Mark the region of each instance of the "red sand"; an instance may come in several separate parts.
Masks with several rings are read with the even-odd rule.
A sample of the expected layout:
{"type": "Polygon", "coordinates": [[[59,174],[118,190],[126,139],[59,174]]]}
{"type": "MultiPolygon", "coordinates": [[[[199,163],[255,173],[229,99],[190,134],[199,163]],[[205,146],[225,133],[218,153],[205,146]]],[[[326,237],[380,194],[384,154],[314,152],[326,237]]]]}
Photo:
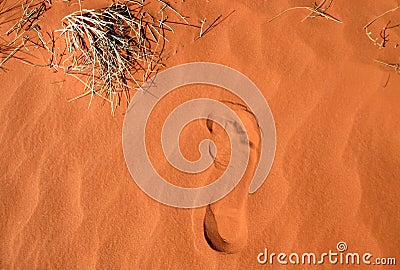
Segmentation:
{"type": "MultiPolygon", "coordinates": [[[[246,176],[232,194],[211,206],[189,210],[178,209],[162,205],[145,195],[132,180],[124,161],[121,139],[123,109],[118,110],[114,118],[110,116],[109,106],[97,100],[88,111],[86,98],[70,104],[65,101],[79,93],[81,85],[72,79],[45,69],[35,68],[13,61],[8,62],[9,72],[1,75],[3,97],[0,101],[0,185],[0,269],[295,269],[290,265],[261,266],[256,256],[266,248],[274,252],[324,252],[335,249],[338,241],[345,241],[351,252],[370,252],[376,257],[395,257],[400,264],[400,209],[399,205],[400,153],[400,78],[394,71],[372,61],[376,59],[397,63],[399,50],[392,48],[397,39],[400,44],[399,28],[390,33],[391,47],[380,50],[369,41],[362,27],[376,16],[396,6],[399,1],[355,1],[335,0],[329,12],[345,23],[339,24],[322,18],[310,19],[300,23],[308,11],[292,11],[270,23],[266,20],[282,10],[292,6],[309,5],[311,1],[203,1],[179,3],[186,15],[193,18],[210,17],[236,10],[232,16],[193,44],[194,32],[186,31],[171,42],[177,53],[167,61],[168,66],[197,61],[211,61],[232,67],[248,76],[262,91],[271,108],[276,122],[278,143],[275,162],[266,182],[255,194],[248,196],[247,189],[253,168],[248,168],[246,176]]],[[[197,121],[181,137],[183,151],[189,159],[197,159],[197,141],[211,135],[221,142],[219,149],[227,149],[223,142],[224,132],[217,128],[213,135],[209,133],[205,122],[197,121]],[[198,132],[200,138],[193,138],[190,130],[198,132]]],[[[223,90],[198,86],[183,90],[172,99],[176,103],[199,96],[209,96],[218,99],[233,99],[223,90]]],[[[317,266],[298,266],[297,269],[374,269],[374,266],[334,266],[327,263],[317,266]]],[[[238,109],[252,140],[257,141],[258,135],[253,120],[238,109]]],[[[390,18],[399,18],[400,11],[377,22],[374,29],[376,35],[390,18]]],[[[200,177],[206,184],[222,173],[216,169],[207,172],[207,177],[200,177]]],[[[175,107],[166,101],[160,112],[165,115],[175,107]]],[[[160,115],[153,118],[155,130],[162,119],[160,115]]],[[[168,180],[179,185],[179,176],[174,175],[168,180]]],[[[153,158],[160,158],[160,148],[155,148],[153,158]]],[[[257,160],[257,147],[252,150],[251,158],[257,160]]],[[[160,165],[160,170],[168,176],[168,168],[160,165]]],[[[150,140],[158,141],[160,135],[156,133],[150,140]]],[[[387,266],[378,269],[398,269],[387,266]]]]}

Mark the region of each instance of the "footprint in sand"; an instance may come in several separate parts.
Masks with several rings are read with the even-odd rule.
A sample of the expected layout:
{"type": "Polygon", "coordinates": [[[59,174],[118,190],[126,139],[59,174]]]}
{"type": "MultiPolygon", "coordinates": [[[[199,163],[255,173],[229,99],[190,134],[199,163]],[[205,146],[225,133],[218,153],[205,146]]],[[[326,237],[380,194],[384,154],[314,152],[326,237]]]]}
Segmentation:
{"type": "MultiPolygon", "coordinates": [[[[250,153],[248,166],[242,179],[232,192],[219,201],[207,206],[203,224],[205,238],[210,247],[217,251],[227,253],[235,253],[241,250],[247,243],[248,236],[247,219],[247,204],[249,192],[249,186],[256,170],[261,150],[260,143],[261,138],[257,122],[253,114],[243,106],[238,105],[230,106],[240,118],[246,129],[250,147],[250,153]]],[[[220,170],[225,170],[230,158],[229,154],[224,150],[229,149],[229,143],[224,138],[225,133],[224,128],[210,120],[207,120],[206,127],[211,134],[212,139],[218,147],[218,151],[224,152],[215,159],[210,177],[220,172],[220,170]]]]}

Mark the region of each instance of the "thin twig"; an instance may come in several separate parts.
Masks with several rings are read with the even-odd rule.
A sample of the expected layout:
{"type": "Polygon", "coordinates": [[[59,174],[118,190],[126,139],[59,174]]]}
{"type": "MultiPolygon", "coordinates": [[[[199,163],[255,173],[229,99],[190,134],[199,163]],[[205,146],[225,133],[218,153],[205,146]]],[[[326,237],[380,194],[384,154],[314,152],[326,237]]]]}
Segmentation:
{"type": "Polygon", "coordinates": [[[218,16],[217,17],[206,29],[200,32],[202,34],[197,37],[196,36],[195,41],[200,38],[201,38],[211,31],[213,29],[219,25],[221,23],[230,17],[236,10],[232,10],[231,12],[224,17],[223,16],[222,14],[218,16]]]}
{"type": "Polygon", "coordinates": [[[372,37],[372,33],[369,29],[369,28],[373,23],[387,14],[397,11],[400,7],[400,6],[397,6],[397,7],[384,12],[376,17],[366,24],[363,28],[365,31],[365,33],[370,40],[371,42],[372,40],[373,44],[378,46],[381,48],[383,48],[386,44],[386,42],[385,37],[379,44],[378,40],[380,38],[374,38],[372,37]]]}
{"type": "Polygon", "coordinates": [[[284,10],[275,16],[266,21],[269,23],[278,18],[286,13],[290,11],[295,10],[301,9],[310,11],[310,12],[302,21],[302,22],[306,19],[310,18],[323,17],[329,20],[339,23],[343,23],[342,21],[334,17],[326,12],[330,7],[333,1],[334,0],[332,0],[327,4],[329,5],[324,6],[327,0],[323,0],[320,4],[315,3],[314,2],[313,7],[303,6],[294,7],[284,10]]]}
{"type": "Polygon", "coordinates": [[[374,60],[374,61],[383,65],[391,68],[395,70],[394,71],[398,74],[400,74],[400,64],[387,63],[387,62],[382,61],[378,60],[374,60]]]}
{"type": "Polygon", "coordinates": [[[172,11],[178,15],[186,24],[189,24],[189,22],[187,21],[185,16],[184,16],[180,13],[167,2],[162,0],[156,0],[159,2],[163,4],[164,5],[163,10],[166,6],[167,7],[172,11]]]}

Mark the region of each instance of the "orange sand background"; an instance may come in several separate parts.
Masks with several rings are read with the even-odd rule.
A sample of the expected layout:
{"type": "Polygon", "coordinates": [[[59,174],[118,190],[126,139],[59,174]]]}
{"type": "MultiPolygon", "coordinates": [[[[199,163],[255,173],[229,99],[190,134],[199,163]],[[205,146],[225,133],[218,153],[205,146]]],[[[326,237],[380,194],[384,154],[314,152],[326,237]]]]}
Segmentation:
{"type": "MultiPolygon", "coordinates": [[[[110,116],[109,106],[97,100],[88,111],[86,98],[70,104],[65,101],[81,92],[81,84],[61,74],[11,61],[7,65],[9,72],[1,75],[0,124],[0,269],[278,269],[395,269],[399,267],[334,266],[327,264],[316,266],[262,266],[257,263],[257,255],[266,247],[273,252],[324,252],[335,249],[338,241],[346,241],[351,252],[370,252],[376,257],[397,257],[400,264],[400,105],[400,78],[391,70],[373,62],[374,58],[398,63],[400,49],[388,48],[380,50],[367,39],[362,27],[374,17],[398,5],[397,1],[356,1],[336,0],[329,12],[345,22],[338,24],[319,17],[300,23],[307,11],[293,11],[270,23],[268,19],[287,7],[309,5],[310,1],[227,1],[188,1],[176,4],[191,18],[211,17],[237,10],[232,16],[198,41],[191,42],[196,34],[192,30],[178,33],[171,46],[178,52],[166,62],[168,66],[197,61],[211,61],[232,67],[248,76],[262,91],[273,112],[277,129],[277,148],[275,162],[266,182],[255,194],[247,196],[246,181],[241,182],[233,194],[215,205],[216,212],[234,213],[218,230],[231,236],[234,231],[248,231],[248,236],[235,240],[239,250],[231,255],[212,250],[204,237],[203,221],[207,211],[206,207],[189,210],[178,209],[162,205],[145,195],[132,180],[124,161],[121,141],[122,137],[123,109],[118,110],[114,118],[110,116]]],[[[181,137],[188,157],[196,159],[197,144],[189,131],[181,137]]],[[[174,98],[182,101],[205,89],[192,87],[174,98]]],[[[222,100],[227,94],[217,88],[210,94],[222,100]]],[[[205,128],[204,122],[192,126],[193,131],[205,128]]],[[[391,39],[400,41],[400,36],[392,32],[391,39]]],[[[173,109],[171,103],[166,103],[165,111],[173,109]]]]}

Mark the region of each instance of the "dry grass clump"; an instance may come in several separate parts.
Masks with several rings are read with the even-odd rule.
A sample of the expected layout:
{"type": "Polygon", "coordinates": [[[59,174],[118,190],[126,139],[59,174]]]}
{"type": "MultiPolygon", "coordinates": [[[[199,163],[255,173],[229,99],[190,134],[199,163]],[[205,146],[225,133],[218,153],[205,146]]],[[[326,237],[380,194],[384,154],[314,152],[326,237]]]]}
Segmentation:
{"type": "MultiPolygon", "coordinates": [[[[148,8],[148,2],[131,0],[114,0],[109,6],[98,9],[83,9],[80,0],[75,1],[80,6],[78,10],[62,18],[61,22],[62,28],[51,32],[45,32],[39,24],[44,13],[52,7],[51,0],[24,0],[4,9],[13,18],[13,24],[5,33],[9,42],[0,44],[0,69],[10,58],[17,58],[26,64],[51,68],[57,71],[61,70],[80,81],[84,86],[83,93],[69,101],[73,101],[85,97],[90,97],[89,107],[94,97],[97,96],[110,103],[112,115],[124,98],[128,104],[130,100],[129,94],[131,89],[142,90],[140,86],[164,66],[166,42],[170,42],[166,36],[175,32],[171,26],[184,26],[199,29],[200,33],[195,40],[204,36],[233,13],[224,18],[221,14],[209,25],[205,26],[206,18],[198,25],[189,23],[188,18],[182,14],[168,2],[163,0],[156,0],[154,9],[148,8]],[[31,46],[42,49],[47,52],[49,57],[44,64],[33,63],[21,57],[22,51],[28,53],[31,46]]],[[[64,3],[70,0],[59,0],[64,3]]],[[[0,0],[0,5],[6,0],[0,0]]]]}
{"type": "Polygon", "coordinates": [[[23,48],[25,53],[28,53],[30,47],[43,47],[43,44],[40,39],[40,27],[39,23],[45,12],[51,8],[51,2],[48,0],[26,0],[22,2],[13,3],[12,5],[8,5],[6,1],[2,0],[0,3],[0,17],[1,15],[0,24],[1,26],[5,25],[12,24],[10,28],[2,35],[0,43],[0,68],[3,68],[3,66],[9,59],[14,58],[23,59],[18,54],[23,48]]]}
{"type": "MultiPolygon", "coordinates": [[[[51,66],[56,69],[63,69],[65,73],[74,77],[84,84],[84,90],[82,94],[69,101],[73,101],[90,95],[89,107],[95,95],[110,103],[113,114],[124,98],[128,104],[130,100],[129,94],[131,89],[142,90],[141,85],[165,66],[162,62],[166,59],[165,48],[166,42],[170,42],[166,35],[175,33],[171,25],[178,25],[197,28],[202,30],[203,25],[190,24],[187,17],[183,15],[169,3],[162,0],[158,0],[159,9],[154,12],[156,16],[151,14],[142,2],[126,0],[116,2],[107,7],[99,9],[81,9],[63,18],[62,23],[63,28],[56,31],[57,36],[62,38],[66,48],[59,60],[53,50],[51,66]],[[170,14],[174,19],[168,19],[170,14]]],[[[215,27],[222,17],[221,15],[198,36],[201,37],[215,27]]],[[[53,41],[52,46],[48,46],[48,52],[55,46],[53,41]]]]}
{"type": "Polygon", "coordinates": [[[134,75],[139,71],[143,72],[143,77],[141,81],[145,81],[148,77],[156,72],[162,65],[162,53],[166,39],[165,31],[173,31],[163,21],[157,20],[148,13],[143,12],[143,5],[137,2],[129,1],[125,3],[115,3],[105,8],[92,10],[79,10],[63,18],[62,23],[63,29],[59,30],[60,36],[64,38],[66,47],[66,55],[64,59],[58,61],[54,59],[53,67],[62,69],[69,75],[73,76],[82,82],[85,86],[84,93],[71,100],[75,100],[90,95],[91,99],[96,95],[111,103],[112,113],[120,104],[122,94],[129,103],[128,93],[131,88],[140,89],[140,83],[134,75]]]}

